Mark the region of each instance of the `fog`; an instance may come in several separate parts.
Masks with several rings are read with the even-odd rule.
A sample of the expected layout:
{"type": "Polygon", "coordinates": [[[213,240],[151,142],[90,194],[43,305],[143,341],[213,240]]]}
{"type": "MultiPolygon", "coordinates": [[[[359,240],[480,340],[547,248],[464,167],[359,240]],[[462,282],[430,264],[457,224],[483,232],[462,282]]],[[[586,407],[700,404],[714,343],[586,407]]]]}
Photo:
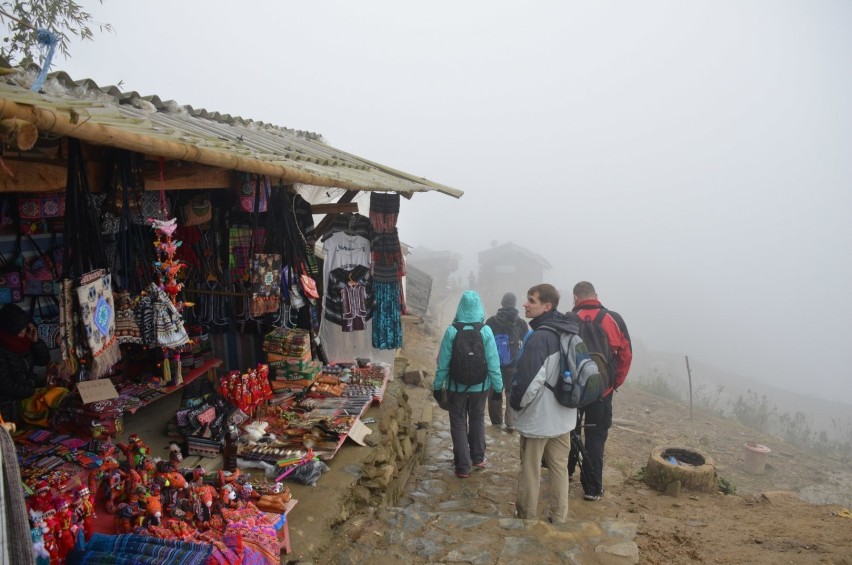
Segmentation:
{"type": "Polygon", "coordinates": [[[55,67],[72,75],[207,109],[323,134],[330,144],[375,161],[466,191],[460,200],[439,193],[419,194],[403,203],[398,227],[404,243],[463,254],[462,277],[476,267],[477,252],[510,241],[541,255],[554,266],[545,276],[567,296],[577,280],[592,280],[604,304],[622,313],[634,339],[650,350],[666,351],[784,388],[852,404],[852,383],[842,352],[850,345],[852,309],[852,188],[852,27],[852,4],[846,1],[580,2],[293,2],[149,1],[139,3],[82,1],[97,21],[111,23],[116,31],[71,46],[72,60],[55,59],[55,67]]]}

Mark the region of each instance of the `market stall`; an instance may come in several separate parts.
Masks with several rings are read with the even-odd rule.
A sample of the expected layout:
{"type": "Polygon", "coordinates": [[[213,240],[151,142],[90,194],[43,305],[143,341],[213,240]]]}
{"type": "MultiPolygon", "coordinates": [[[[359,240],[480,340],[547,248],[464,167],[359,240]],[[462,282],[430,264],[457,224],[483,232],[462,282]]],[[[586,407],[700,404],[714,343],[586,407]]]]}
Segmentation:
{"type": "Polygon", "coordinates": [[[51,358],[45,370],[26,375],[40,385],[31,397],[0,400],[4,415],[18,425],[12,434],[38,563],[117,553],[156,555],[160,562],[278,562],[280,550],[291,550],[286,516],[295,504],[287,483],[314,484],[348,437],[358,437],[364,411],[382,400],[395,350],[402,345],[404,260],[396,230],[400,196],[433,189],[457,196],[462,193],[330,148],[317,135],[176,111],[166,104],[140,118],[138,106],[114,93],[86,97],[78,88],[56,95],[71,80],[61,74],[52,77],[52,94],[33,92],[14,75],[0,82],[4,149],[0,187],[0,302],[28,315],[51,358]],[[340,202],[308,202],[309,186],[325,186],[340,202]],[[171,408],[162,422],[146,418],[154,403],[171,408]],[[367,218],[352,200],[369,190],[367,218]],[[31,138],[14,134],[26,125],[40,134],[31,138]],[[317,239],[324,238],[322,257],[316,255],[317,239]],[[314,214],[327,215],[315,226],[314,214]]]}

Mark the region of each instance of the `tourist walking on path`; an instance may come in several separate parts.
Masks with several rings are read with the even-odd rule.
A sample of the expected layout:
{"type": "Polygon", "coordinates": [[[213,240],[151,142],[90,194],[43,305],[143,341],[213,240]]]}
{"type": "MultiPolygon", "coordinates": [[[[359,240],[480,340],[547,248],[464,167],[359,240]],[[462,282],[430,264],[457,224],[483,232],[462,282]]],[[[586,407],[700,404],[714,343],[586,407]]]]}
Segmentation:
{"type": "MultiPolygon", "coordinates": [[[[605,391],[602,399],[581,409],[578,419],[582,424],[581,431],[583,435],[585,453],[582,458],[581,481],[584,491],[584,499],[588,501],[600,500],[604,492],[602,480],[605,445],[612,422],[612,405],[613,393],[625,382],[632,360],[632,346],[627,328],[620,314],[603,307],[591,282],[581,281],[576,284],[573,290],[574,306],[572,312],[584,320],[602,326],[605,343],[596,346],[591,339],[584,339],[585,343],[591,353],[599,353],[609,361],[606,365],[607,378],[612,384],[605,391]],[[598,347],[610,351],[597,351],[598,347]]],[[[569,459],[569,473],[572,473],[578,457],[577,450],[573,450],[569,459]]]]}
{"type": "Polygon", "coordinates": [[[483,468],[486,464],[486,448],[484,414],[488,394],[502,394],[503,386],[497,349],[491,328],[484,324],[484,309],[480,296],[476,291],[468,290],[461,297],[453,323],[446,330],[439,351],[436,374],[433,384],[433,393],[437,402],[442,403],[442,389],[446,388],[456,476],[463,478],[469,477],[472,467],[483,468]]]}
{"type": "MultiPolygon", "coordinates": [[[[508,396],[515,370],[521,344],[528,331],[528,325],[519,315],[516,305],[516,297],[514,293],[508,292],[502,297],[501,307],[494,316],[489,317],[486,323],[494,333],[498,351],[504,392],[508,396]]],[[[503,403],[503,394],[495,393],[489,396],[487,404],[489,418],[492,425],[502,426],[505,422],[506,430],[511,432],[514,428],[514,412],[509,407],[508,398],[504,412],[503,403]]]]}
{"type": "Polygon", "coordinates": [[[517,366],[509,398],[510,407],[516,411],[515,426],[520,435],[520,468],[516,506],[517,518],[536,519],[540,485],[542,459],[546,462],[550,474],[548,520],[554,523],[563,523],[567,518],[569,485],[567,467],[570,448],[570,434],[576,422],[577,410],[561,405],[546,384],[555,385],[562,372],[560,332],[578,333],[577,323],[557,311],[560,295],[551,284],[540,284],[529,289],[524,308],[526,317],[531,318],[530,325],[533,331],[526,339],[517,366]],[[554,328],[556,332],[544,328],[554,328]]]}

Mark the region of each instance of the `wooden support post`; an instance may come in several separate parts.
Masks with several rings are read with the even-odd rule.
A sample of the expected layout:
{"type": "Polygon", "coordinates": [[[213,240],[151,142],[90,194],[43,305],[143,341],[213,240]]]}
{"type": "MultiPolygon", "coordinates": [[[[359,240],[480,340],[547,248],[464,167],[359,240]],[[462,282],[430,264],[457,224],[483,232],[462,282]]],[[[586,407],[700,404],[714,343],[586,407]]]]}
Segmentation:
{"type": "Polygon", "coordinates": [[[689,364],[688,356],[685,356],[687,370],[688,374],[689,384],[689,400],[690,416],[690,420],[694,419],[693,418],[693,412],[692,389],[692,385],[691,372],[689,364]]]}

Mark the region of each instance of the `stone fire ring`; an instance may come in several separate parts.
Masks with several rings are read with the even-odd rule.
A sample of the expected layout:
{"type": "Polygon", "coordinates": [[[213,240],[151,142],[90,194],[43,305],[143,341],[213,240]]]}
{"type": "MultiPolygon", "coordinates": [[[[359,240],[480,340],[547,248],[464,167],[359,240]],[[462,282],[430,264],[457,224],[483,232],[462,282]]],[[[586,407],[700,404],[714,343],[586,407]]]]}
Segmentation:
{"type": "Polygon", "coordinates": [[[651,451],[645,473],[645,483],[650,487],[658,491],[676,494],[682,489],[708,493],[713,492],[717,489],[715,464],[712,458],[700,451],[689,448],[660,446],[651,451]],[[668,462],[670,457],[674,458],[679,464],[668,462]]]}

